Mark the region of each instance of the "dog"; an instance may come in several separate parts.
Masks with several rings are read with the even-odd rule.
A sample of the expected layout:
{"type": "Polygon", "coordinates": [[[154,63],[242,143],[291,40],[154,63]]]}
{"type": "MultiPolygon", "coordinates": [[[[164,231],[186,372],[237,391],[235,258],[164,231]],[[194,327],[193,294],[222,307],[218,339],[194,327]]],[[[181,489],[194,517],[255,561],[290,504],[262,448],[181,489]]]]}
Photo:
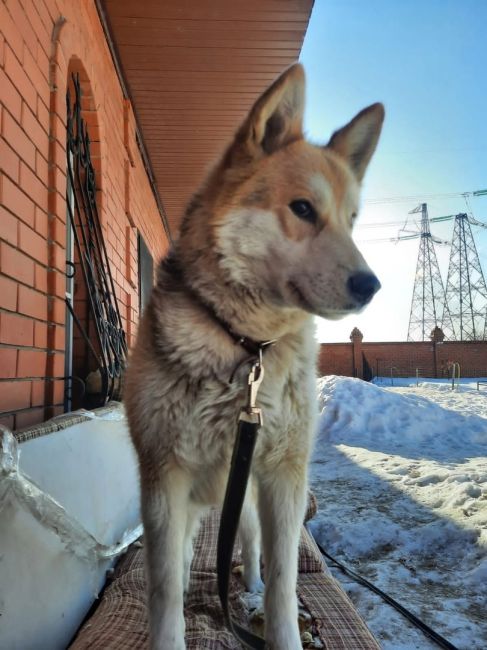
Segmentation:
{"type": "Polygon", "coordinates": [[[384,107],[377,103],[363,110],[346,126],[334,133],[326,146],[311,145],[303,136],[305,76],[300,63],[286,70],[256,102],[228,148],[188,205],[176,243],[158,268],[156,284],[140,325],[127,373],[124,399],[132,438],[138,455],[141,485],[141,506],[145,535],[150,647],[154,650],[181,650],[185,649],[183,603],[189,580],[193,540],[202,513],[210,506],[222,504],[236,432],[236,418],[246,396],[248,367],[240,366],[230,384],[229,377],[249,353],[235,342],[235,334],[251,341],[277,340],[264,356],[265,376],[257,399],[265,417],[255,448],[251,476],[239,528],[244,566],[243,578],[248,591],[263,589],[260,571],[261,543],[264,567],[265,644],[275,650],[296,650],[302,647],[298,626],[296,590],[298,542],[306,504],[308,462],[316,423],[315,371],[317,352],[312,316],[334,319],[362,310],[381,286],[352,240],[351,231],[357,214],[360,184],[377,143],[384,118],[384,107]]]}

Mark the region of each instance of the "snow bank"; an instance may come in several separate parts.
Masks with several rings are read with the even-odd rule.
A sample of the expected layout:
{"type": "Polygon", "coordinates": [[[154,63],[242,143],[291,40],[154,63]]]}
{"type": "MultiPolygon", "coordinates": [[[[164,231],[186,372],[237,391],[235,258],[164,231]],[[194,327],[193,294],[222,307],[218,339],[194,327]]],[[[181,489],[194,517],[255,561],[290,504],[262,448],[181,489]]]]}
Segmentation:
{"type": "MultiPolygon", "coordinates": [[[[458,459],[485,454],[487,441],[487,425],[485,418],[448,411],[419,394],[392,393],[387,389],[356,379],[332,376],[319,380],[319,405],[322,412],[319,430],[319,439],[338,444],[361,447],[386,453],[407,452],[409,458],[458,459]]],[[[480,396],[485,402],[487,412],[487,394],[480,396]]]]}
{"type": "MultiPolygon", "coordinates": [[[[350,378],[331,376],[319,381],[320,423],[310,474],[311,485],[317,496],[320,510],[310,528],[328,551],[352,566],[417,614],[459,648],[473,650],[487,647],[487,459],[487,395],[462,386],[463,392],[449,390],[446,384],[387,389],[350,378]],[[475,415],[469,412],[468,404],[475,404],[475,415]]],[[[385,650],[436,647],[406,621],[371,593],[335,572],[385,650]]]]}

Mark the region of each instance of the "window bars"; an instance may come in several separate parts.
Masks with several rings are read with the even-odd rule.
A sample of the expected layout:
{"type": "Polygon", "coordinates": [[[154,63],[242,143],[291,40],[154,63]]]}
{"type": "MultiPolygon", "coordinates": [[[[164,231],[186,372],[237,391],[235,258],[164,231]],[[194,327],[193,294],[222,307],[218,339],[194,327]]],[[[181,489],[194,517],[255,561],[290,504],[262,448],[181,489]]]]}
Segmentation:
{"type": "MultiPolygon", "coordinates": [[[[72,74],[73,99],[69,88],[66,95],[67,111],[67,202],[68,223],[74,243],[75,253],[75,262],[69,258],[69,246],[68,253],[66,275],[68,279],[74,278],[78,286],[84,281],[87,295],[86,312],[81,317],[72,291],[67,290],[66,295],[67,320],[72,319],[86,345],[87,359],[82,372],[90,400],[86,405],[93,408],[104,404],[111,399],[119,399],[121,395],[122,375],[126,364],[127,352],[126,338],[122,323],[96,201],[96,178],[90,151],[90,139],[86,123],[82,116],[82,90],[78,74],[72,74]]],[[[70,408],[74,377],[67,378],[66,403],[70,408]]],[[[69,340],[65,354],[70,358],[73,352],[69,340]]],[[[77,367],[75,374],[80,374],[77,367]]]]}

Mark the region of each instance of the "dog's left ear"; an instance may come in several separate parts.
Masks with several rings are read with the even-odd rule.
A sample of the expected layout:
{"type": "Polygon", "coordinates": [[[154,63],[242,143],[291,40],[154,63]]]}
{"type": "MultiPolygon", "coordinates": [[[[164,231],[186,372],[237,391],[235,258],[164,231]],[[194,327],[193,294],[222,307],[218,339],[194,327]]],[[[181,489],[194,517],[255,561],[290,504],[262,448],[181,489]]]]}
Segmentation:
{"type": "Polygon", "coordinates": [[[267,90],[256,102],[238,133],[233,148],[243,148],[246,155],[254,158],[271,154],[291,142],[303,137],[302,128],[305,98],[305,81],[304,70],[300,64],[295,64],[286,70],[267,90]]]}
{"type": "Polygon", "coordinates": [[[385,113],[382,103],[376,103],[363,110],[350,122],[344,127],[333,134],[327,146],[345,158],[359,181],[361,181],[376,147],[380,134],[385,113]]]}

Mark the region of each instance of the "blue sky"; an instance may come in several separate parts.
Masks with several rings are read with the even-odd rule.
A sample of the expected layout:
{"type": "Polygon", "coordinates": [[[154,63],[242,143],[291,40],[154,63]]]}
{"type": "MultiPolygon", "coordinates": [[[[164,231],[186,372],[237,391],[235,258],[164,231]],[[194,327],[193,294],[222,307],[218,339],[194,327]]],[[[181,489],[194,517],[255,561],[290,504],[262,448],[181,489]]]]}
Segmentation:
{"type": "MultiPolygon", "coordinates": [[[[365,179],[362,210],[355,237],[371,266],[380,277],[383,287],[365,314],[352,316],[337,323],[318,322],[318,338],[323,341],[346,341],[355,325],[361,329],[366,341],[406,339],[419,240],[399,243],[366,243],[368,239],[395,236],[399,227],[367,228],[366,224],[405,220],[408,212],[424,199],[428,204],[430,217],[468,211],[464,197],[428,199],[427,195],[469,192],[487,188],[487,0],[316,0],[301,56],[307,75],[307,111],[305,124],[309,139],[324,143],[335,129],[343,125],[365,106],[381,100],[386,106],[386,121],[379,146],[365,179]],[[368,203],[372,198],[412,196],[419,198],[405,202],[368,203]]],[[[473,228],[483,270],[487,274],[487,230],[473,228]]],[[[487,196],[469,199],[475,218],[487,223],[487,196]]],[[[449,247],[437,247],[437,253],[444,281],[448,271],[449,247]]],[[[453,221],[432,228],[433,233],[444,239],[452,239],[453,221]]]]}

